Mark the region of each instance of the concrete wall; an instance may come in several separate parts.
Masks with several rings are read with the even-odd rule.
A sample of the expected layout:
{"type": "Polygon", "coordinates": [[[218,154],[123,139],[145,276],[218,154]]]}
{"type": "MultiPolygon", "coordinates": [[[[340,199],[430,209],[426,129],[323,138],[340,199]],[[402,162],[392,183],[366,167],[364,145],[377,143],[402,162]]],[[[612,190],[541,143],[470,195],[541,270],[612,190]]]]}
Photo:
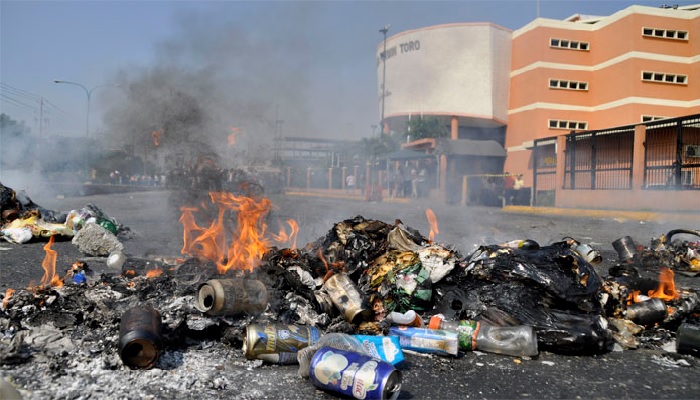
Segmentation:
{"type": "MultiPolygon", "coordinates": [[[[449,116],[463,116],[504,122],[507,116],[509,89],[508,79],[510,67],[510,30],[488,23],[465,23],[434,26],[400,33],[387,39],[385,117],[432,115],[449,116]]],[[[381,87],[384,77],[384,70],[382,62],[383,42],[377,48],[377,68],[379,104],[381,109],[381,87]]]]}

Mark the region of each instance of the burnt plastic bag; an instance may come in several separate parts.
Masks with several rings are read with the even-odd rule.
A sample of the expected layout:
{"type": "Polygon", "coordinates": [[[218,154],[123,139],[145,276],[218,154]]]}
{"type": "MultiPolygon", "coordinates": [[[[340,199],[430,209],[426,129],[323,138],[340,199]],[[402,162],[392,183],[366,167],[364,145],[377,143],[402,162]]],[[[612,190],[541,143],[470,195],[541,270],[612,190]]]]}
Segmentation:
{"type": "Polygon", "coordinates": [[[586,355],[599,354],[609,351],[614,342],[612,334],[608,327],[607,320],[599,315],[576,314],[550,310],[548,324],[534,326],[537,336],[539,349],[562,354],[577,355],[586,355]]]}
{"type": "MultiPolygon", "coordinates": [[[[608,330],[602,305],[599,297],[603,281],[592,266],[562,242],[534,250],[523,250],[492,246],[481,247],[467,259],[467,266],[458,277],[452,277],[447,281],[456,281],[457,285],[466,295],[465,301],[460,301],[462,317],[485,320],[500,326],[517,324],[534,326],[541,349],[564,354],[593,354],[607,351],[611,340],[611,334],[608,330]]],[[[437,284],[437,291],[450,286],[437,284]]],[[[450,300],[448,295],[443,300],[450,300]]]]}

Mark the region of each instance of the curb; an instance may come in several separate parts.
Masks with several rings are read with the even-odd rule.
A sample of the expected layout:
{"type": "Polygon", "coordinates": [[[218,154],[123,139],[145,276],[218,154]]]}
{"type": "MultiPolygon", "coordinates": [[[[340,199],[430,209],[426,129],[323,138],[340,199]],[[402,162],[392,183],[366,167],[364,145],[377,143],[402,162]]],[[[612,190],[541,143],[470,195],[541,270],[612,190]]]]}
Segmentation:
{"type": "Polygon", "coordinates": [[[607,210],[581,209],[546,207],[516,206],[504,206],[502,211],[512,213],[537,214],[597,218],[605,218],[627,220],[635,220],[652,222],[675,221],[679,221],[691,223],[700,223],[700,213],[666,212],[638,211],[607,210]]]}

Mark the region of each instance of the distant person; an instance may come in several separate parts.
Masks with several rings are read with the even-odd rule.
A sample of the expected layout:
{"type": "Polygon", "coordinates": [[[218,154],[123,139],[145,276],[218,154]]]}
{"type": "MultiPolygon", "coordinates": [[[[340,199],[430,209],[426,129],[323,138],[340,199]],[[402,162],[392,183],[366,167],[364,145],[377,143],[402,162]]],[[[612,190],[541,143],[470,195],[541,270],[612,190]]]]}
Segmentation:
{"type": "Polygon", "coordinates": [[[513,203],[515,204],[522,205],[524,202],[522,198],[523,195],[524,181],[522,177],[522,174],[519,174],[515,180],[513,184],[513,203]]]}
{"type": "Polygon", "coordinates": [[[351,174],[346,177],[346,189],[348,192],[349,193],[354,193],[354,191],[356,183],[355,176],[352,174],[351,174]]]}
{"type": "Polygon", "coordinates": [[[514,189],[515,177],[506,171],[504,182],[504,201],[506,206],[512,204],[514,195],[514,189]]]}

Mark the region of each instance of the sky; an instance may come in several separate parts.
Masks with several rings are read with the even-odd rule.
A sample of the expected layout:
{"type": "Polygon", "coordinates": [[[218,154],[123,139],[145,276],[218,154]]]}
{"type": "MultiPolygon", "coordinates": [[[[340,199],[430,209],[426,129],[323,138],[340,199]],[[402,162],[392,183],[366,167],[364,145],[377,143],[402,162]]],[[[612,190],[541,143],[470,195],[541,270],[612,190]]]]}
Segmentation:
{"type": "MultiPolygon", "coordinates": [[[[390,23],[389,36],[408,30],[456,22],[489,22],[515,31],[538,17],[563,19],[575,14],[606,16],[634,4],[659,7],[664,1],[585,0],[393,1],[0,1],[0,111],[25,124],[37,135],[82,136],[88,127],[90,136],[110,135],[149,103],[128,107],[122,103],[135,99],[129,89],[134,82],[156,82],[169,87],[180,86],[205,108],[216,110],[224,125],[238,128],[252,136],[267,130],[283,136],[300,136],[354,139],[371,136],[380,118],[375,53],[384,38],[378,30],[390,23]],[[83,85],[57,83],[53,80],[63,80],[83,85]],[[92,90],[87,114],[87,91],[92,90]]],[[[689,5],[699,1],[672,1],[668,4],[689,5]]],[[[168,96],[155,90],[152,96],[168,96]]]]}

